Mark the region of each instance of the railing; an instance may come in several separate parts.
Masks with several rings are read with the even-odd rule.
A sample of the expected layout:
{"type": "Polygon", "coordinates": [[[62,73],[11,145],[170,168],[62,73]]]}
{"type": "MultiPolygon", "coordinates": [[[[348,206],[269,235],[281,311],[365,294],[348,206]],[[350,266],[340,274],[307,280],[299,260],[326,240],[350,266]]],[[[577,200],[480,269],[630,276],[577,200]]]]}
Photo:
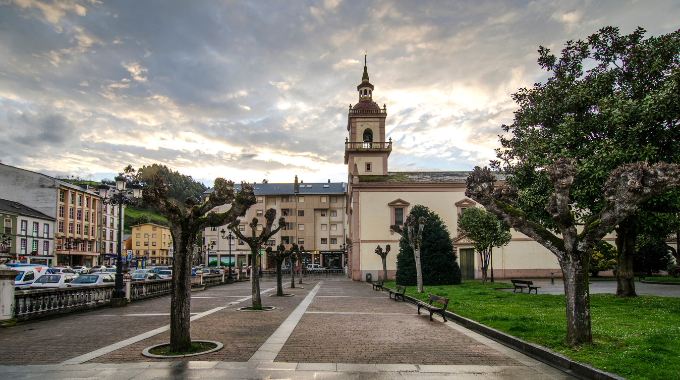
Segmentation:
{"type": "Polygon", "coordinates": [[[386,108],[381,108],[383,109],[349,109],[349,114],[385,114],[387,113],[386,108]]]}
{"type": "Polygon", "coordinates": [[[148,298],[155,297],[166,294],[170,294],[172,287],[172,279],[162,279],[164,280],[159,280],[131,282],[130,285],[129,300],[140,300],[148,298]]]}
{"type": "MultiPolygon", "coordinates": [[[[339,274],[343,274],[345,269],[329,269],[307,270],[306,269],[302,271],[304,275],[320,275],[339,274]]],[[[276,270],[264,270],[260,273],[263,275],[276,276],[276,270]]],[[[282,269],[282,275],[290,275],[290,269],[282,269]]],[[[300,272],[296,271],[296,276],[298,272],[300,272]]]]}
{"type": "Polygon", "coordinates": [[[345,150],[359,149],[366,150],[392,150],[392,141],[388,142],[345,142],[345,150]]]}
{"type": "Polygon", "coordinates": [[[60,289],[30,290],[26,291],[15,291],[15,319],[22,321],[53,315],[68,313],[80,310],[95,308],[109,305],[113,294],[114,285],[98,285],[84,287],[60,289]]]}

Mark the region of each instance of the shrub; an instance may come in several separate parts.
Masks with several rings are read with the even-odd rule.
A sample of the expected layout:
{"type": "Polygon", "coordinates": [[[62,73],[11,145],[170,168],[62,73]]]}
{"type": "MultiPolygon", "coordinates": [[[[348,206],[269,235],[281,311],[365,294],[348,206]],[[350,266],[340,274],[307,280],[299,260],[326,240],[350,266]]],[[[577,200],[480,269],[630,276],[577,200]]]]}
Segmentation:
{"type": "Polygon", "coordinates": [[[612,245],[602,240],[597,245],[590,250],[590,264],[589,271],[592,276],[596,277],[600,271],[604,271],[614,269],[616,268],[617,249],[612,245]]]}

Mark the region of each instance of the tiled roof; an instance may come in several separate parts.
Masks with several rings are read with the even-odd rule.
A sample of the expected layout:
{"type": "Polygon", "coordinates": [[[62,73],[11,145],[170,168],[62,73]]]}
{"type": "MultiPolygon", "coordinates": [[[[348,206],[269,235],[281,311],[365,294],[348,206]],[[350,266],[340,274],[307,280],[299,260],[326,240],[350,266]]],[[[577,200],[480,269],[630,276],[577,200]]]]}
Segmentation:
{"type": "Polygon", "coordinates": [[[4,199],[0,199],[0,211],[3,211],[18,214],[20,215],[33,217],[50,220],[54,221],[55,219],[39,211],[33,209],[20,203],[4,199]]]}
{"type": "MultiPolygon", "coordinates": [[[[378,175],[362,175],[358,176],[360,182],[386,182],[390,183],[395,182],[421,182],[438,183],[459,182],[464,183],[470,173],[469,171],[446,171],[424,172],[415,171],[417,172],[388,172],[388,175],[384,176],[378,175]]],[[[505,176],[495,173],[497,180],[503,180],[505,176]]]]}
{"type": "Polygon", "coordinates": [[[355,110],[375,110],[380,109],[380,106],[376,103],[372,101],[360,101],[352,108],[355,110]]]}
{"type": "MultiPolygon", "coordinates": [[[[344,194],[346,191],[346,183],[339,182],[341,183],[299,183],[299,194],[344,194]]],[[[254,189],[255,195],[290,195],[294,194],[294,183],[268,183],[266,184],[250,184],[254,189]]],[[[240,183],[234,185],[235,190],[239,190],[241,187],[240,183]]],[[[209,188],[204,194],[208,194],[212,193],[213,189],[209,188]]]]}

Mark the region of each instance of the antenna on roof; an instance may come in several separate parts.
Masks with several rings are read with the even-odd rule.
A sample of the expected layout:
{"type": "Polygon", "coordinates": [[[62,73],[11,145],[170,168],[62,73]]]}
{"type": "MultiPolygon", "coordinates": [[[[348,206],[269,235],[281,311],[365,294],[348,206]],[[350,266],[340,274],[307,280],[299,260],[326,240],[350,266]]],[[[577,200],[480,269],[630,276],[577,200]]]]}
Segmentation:
{"type": "Polygon", "coordinates": [[[365,66],[367,66],[367,51],[366,49],[365,60],[365,66]]]}

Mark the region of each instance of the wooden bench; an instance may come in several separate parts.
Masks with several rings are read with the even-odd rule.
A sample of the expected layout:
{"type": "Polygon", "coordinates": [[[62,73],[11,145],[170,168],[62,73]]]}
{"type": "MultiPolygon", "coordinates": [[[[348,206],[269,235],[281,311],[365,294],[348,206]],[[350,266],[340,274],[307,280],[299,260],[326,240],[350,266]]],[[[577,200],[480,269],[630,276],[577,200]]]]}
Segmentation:
{"type": "Polygon", "coordinates": [[[518,290],[519,288],[522,293],[524,288],[528,288],[529,289],[529,293],[530,295],[532,289],[534,289],[536,294],[537,294],[537,289],[541,287],[539,286],[534,286],[532,281],[524,280],[511,280],[511,281],[514,286],[514,288],[513,292],[516,292],[517,288],[518,290]]]}
{"type": "Polygon", "coordinates": [[[446,310],[449,299],[432,294],[428,294],[427,300],[428,298],[429,304],[422,301],[418,301],[417,304],[418,310],[418,314],[420,314],[420,309],[422,308],[427,309],[430,313],[430,321],[433,321],[432,317],[435,312],[440,314],[443,318],[445,323],[447,321],[444,310],[446,310]],[[442,307],[437,307],[431,303],[436,302],[442,305],[442,307]]]}
{"type": "Polygon", "coordinates": [[[371,284],[373,285],[373,289],[377,291],[378,290],[382,290],[383,288],[383,283],[382,281],[378,281],[378,282],[371,284]]]}
{"type": "Polygon", "coordinates": [[[394,290],[390,289],[389,291],[389,295],[391,299],[393,294],[394,295],[394,299],[396,302],[398,298],[401,298],[404,302],[405,300],[404,296],[405,294],[406,288],[405,286],[397,285],[396,288],[398,289],[394,290]]]}
{"type": "Polygon", "coordinates": [[[646,272],[634,272],[634,277],[639,277],[639,281],[645,280],[646,272]]]}

